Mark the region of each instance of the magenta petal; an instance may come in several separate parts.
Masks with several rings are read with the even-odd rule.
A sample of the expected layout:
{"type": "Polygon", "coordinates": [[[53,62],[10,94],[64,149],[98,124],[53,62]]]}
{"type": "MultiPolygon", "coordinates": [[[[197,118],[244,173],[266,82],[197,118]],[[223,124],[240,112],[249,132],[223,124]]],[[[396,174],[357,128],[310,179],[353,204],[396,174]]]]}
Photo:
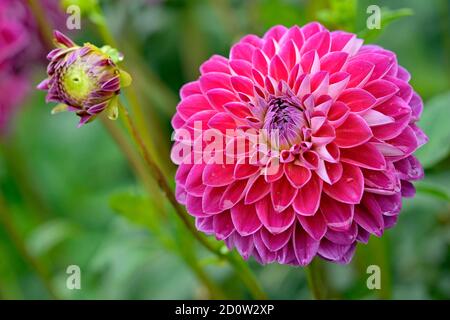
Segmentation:
{"type": "Polygon", "coordinates": [[[231,78],[230,75],[222,72],[211,72],[201,76],[199,80],[201,90],[204,94],[210,90],[217,88],[222,88],[230,90],[232,89],[230,78],[231,78]]]}
{"type": "Polygon", "coordinates": [[[223,240],[227,238],[234,231],[234,227],[229,211],[227,211],[213,216],[213,227],[215,235],[218,240],[223,240]]]}
{"type": "Polygon", "coordinates": [[[230,102],[234,102],[239,100],[238,99],[233,92],[230,91],[225,89],[219,88],[215,89],[213,89],[209,90],[206,94],[211,104],[215,109],[219,111],[223,111],[224,109],[223,105],[230,102]]]}
{"type": "Polygon", "coordinates": [[[353,255],[355,244],[347,245],[340,245],[332,242],[326,239],[324,239],[320,242],[320,246],[318,250],[318,254],[325,259],[331,261],[335,262],[348,263],[353,255]]]}
{"type": "Polygon", "coordinates": [[[321,58],[321,70],[326,71],[332,74],[341,71],[342,68],[347,60],[348,56],[348,53],[340,51],[335,51],[327,54],[321,58]]]}
{"type": "Polygon", "coordinates": [[[295,229],[293,237],[293,243],[294,247],[295,255],[300,266],[304,266],[309,264],[312,260],[316,254],[318,250],[320,242],[315,240],[311,237],[303,229],[300,224],[297,223],[295,226],[295,229]]]}
{"type": "Polygon", "coordinates": [[[202,175],[204,171],[204,165],[193,165],[188,174],[187,174],[185,186],[187,192],[190,194],[201,197],[206,187],[203,183],[202,175]]]}
{"type": "Polygon", "coordinates": [[[200,231],[205,233],[209,235],[214,233],[213,222],[214,218],[213,216],[209,216],[209,217],[200,218],[196,218],[195,224],[197,229],[200,231]]]}
{"type": "Polygon", "coordinates": [[[204,194],[202,198],[202,207],[204,212],[210,214],[215,214],[219,213],[223,210],[222,209],[220,201],[223,194],[226,188],[227,187],[212,187],[208,186],[205,190],[204,194]]]}
{"type": "Polygon", "coordinates": [[[271,197],[274,209],[279,212],[283,211],[291,204],[295,197],[297,193],[297,189],[291,185],[287,179],[282,178],[272,183],[271,188],[271,197]]]}
{"type": "Polygon", "coordinates": [[[323,188],[324,192],[332,198],[338,201],[349,204],[358,204],[362,197],[364,189],[364,179],[363,175],[361,171],[357,166],[347,164],[343,164],[343,171],[341,179],[332,185],[324,184],[323,188]]]}
{"type": "Polygon", "coordinates": [[[245,193],[245,189],[247,185],[247,181],[243,180],[238,180],[228,185],[220,201],[221,201],[221,206],[223,210],[231,208],[243,198],[245,193]]]}
{"type": "Polygon", "coordinates": [[[383,155],[375,146],[370,143],[368,143],[355,147],[341,150],[340,160],[347,163],[374,170],[384,170],[386,167],[386,163],[385,159],[383,155]]]}
{"type": "Polygon", "coordinates": [[[394,95],[399,91],[399,88],[393,83],[389,81],[378,79],[379,80],[372,81],[364,86],[364,90],[368,91],[371,94],[377,99],[377,104],[379,104],[387,100],[394,95]]]}
{"type": "Polygon", "coordinates": [[[217,72],[230,73],[227,59],[223,57],[218,55],[214,55],[200,66],[200,70],[202,75],[205,74],[212,72],[217,72]]]}
{"type": "Polygon", "coordinates": [[[373,63],[366,61],[357,61],[353,60],[348,63],[345,71],[350,74],[350,79],[348,83],[348,88],[358,87],[362,87],[369,79],[375,67],[373,63]]]}
{"type": "Polygon", "coordinates": [[[380,206],[374,197],[369,194],[364,197],[363,202],[363,206],[355,206],[355,221],[363,228],[367,231],[379,237],[382,235],[384,227],[383,218],[380,206]]]}
{"type": "Polygon", "coordinates": [[[362,144],[368,141],[372,136],[372,132],[364,120],[360,116],[353,114],[349,114],[347,118],[336,130],[336,138],[335,142],[339,147],[344,148],[349,148],[357,146],[362,144]]]}
{"type": "Polygon", "coordinates": [[[185,119],[188,119],[193,115],[204,110],[211,110],[212,108],[208,101],[207,100],[203,95],[197,94],[193,94],[195,95],[191,95],[184,99],[178,104],[177,109],[178,113],[185,119]]]}
{"type": "Polygon", "coordinates": [[[200,86],[199,81],[192,81],[194,82],[189,82],[182,86],[180,90],[180,96],[183,100],[184,99],[191,95],[197,94],[201,94],[202,92],[200,86]]]}
{"type": "Polygon", "coordinates": [[[310,179],[312,175],[310,170],[302,166],[296,165],[292,163],[291,163],[284,165],[284,170],[287,178],[291,183],[293,187],[299,188],[303,187],[310,179]]]}
{"type": "Polygon", "coordinates": [[[266,264],[271,263],[275,261],[277,257],[277,253],[269,250],[264,243],[261,237],[260,232],[258,232],[253,235],[254,246],[258,254],[259,255],[255,255],[255,259],[262,264],[266,264]]]}
{"type": "Polygon", "coordinates": [[[349,245],[356,241],[356,240],[358,233],[358,225],[354,222],[349,229],[345,231],[337,231],[332,229],[328,229],[327,233],[325,235],[326,238],[332,242],[341,245],[349,245]]]}
{"type": "Polygon", "coordinates": [[[231,210],[231,216],[232,220],[237,232],[242,236],[246,236],[250,235],[254,233],[261,228],[262,224],[258,216],[254,205],[245,205],[241,202],[233,207],[231,210]]]}
{"type": "Polygon", "coordinates": [[[202,176],[204,184],[208,186],[224,186],[229,184],[234,181],[234,164],[220,164],[213,163],[205,165],[202,176]]]}
{"type": "Polygon", "coordinates": [[[415,196],[416,190],[414,186],[411,182],[405,180],[401,180],[401,193],[403,197],[411,198],[415,196]]]}
{"type": "Polygon", "coordinates": [[[320,211],[313,215],[314,216],[309,216],[297,215],[297,218],[299,221],[304,230],[315,240],[320,241],[323,237],[327,231],[327,224],[321,212],[320,211]]]}
{"type": "Polygon", "coordinates": [[[315,214],[319,206],[322,191],[322,187],[323,183],[321,179],[314,175],[313,175],[307,184],[306,184],[299,190],[295,199],[293,203],[293,207],[296,212],[301,215],[310,216],[315,214]]]}
{"type": "Polygon", "coordinates": [[[261,175],[256,178],[250,186],[246,193],[245,198],[245,204],[249,204],[254,203],[259,200],[261,199],[269,193],[271,189],[271,185],[265,181],[264,176],[261,175]]]}
{"type": "Polygon", "coordinates": [[[260,231],[261,238],[265,245],[269,250],[274,252],[279,250],[283,248],[289,241],[291,239],[292,231],[291,229],[287,229],[287,230],[281,233],[277,234],[273,234],[269,232],[266,228],[262,228],[260,231]]]}
{"type": "Polygon", "coordinates": [[[353,221],[354,209],[354,205],[348,204],[343,203],[335,200],[323,194],[322,198],[320,208],[329,228],[338,231],[347,231],[350,227],[353,221]]]}
{"type": "Polygon", "coordinates": [[[203,211],[202,202],[202,198],[200,197],[196,197],[188,194],[186,198],[186,206],[187,210],[192,216],[199,217],[207,217],[208,215],[203,211]]]}
{"type": "Polygon", "coordinates": [[[289,208],[282,212],[277,212],[273,207],[271,202],[270,197],[266,196],[266,197],[256,203],[255,207],[259,218],[262,223],[271,233],[276,234],[280,233],[286,230],[291,226],[295,219],[295,214],[293,210],[289,208]]]}
{"type": "Polygon", "coordinates": [[[247,236],[242,236],[234,232],[228,237],[225,241],[230,250],[235,246],[239,253],[244,259],[248,259],[251,254],[252,254],[254,247],[253,235],[247,236]]]}
{"type": "Polygon", "coordinates": [[[344,103],[349,107],[351,111],[356,112],[361,112],[369,109],[374,106],[377,101],[377,99],[371,94],[368,91],[356,88],[350,88],[352,89],[347,89],[342,92],[338,99],[340,101],[344,103]]]}

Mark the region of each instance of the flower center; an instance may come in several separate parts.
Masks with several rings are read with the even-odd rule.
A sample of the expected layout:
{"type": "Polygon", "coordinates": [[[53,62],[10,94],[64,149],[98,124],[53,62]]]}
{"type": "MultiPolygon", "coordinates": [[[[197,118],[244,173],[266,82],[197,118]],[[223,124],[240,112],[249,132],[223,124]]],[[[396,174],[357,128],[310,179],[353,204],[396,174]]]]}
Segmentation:
{"type": "Polygon", "coordinates": [[[281,97],[271,97],[268,101],[267,107],[268,106],[263,125],[263,129],[267,130],[267,133],[273,144],[273,139],[278,139],[279,141],[278,145],[283,149],[287,148],[296,143],[300,142],[301,138],[300,133],[306,122],[302,109],[300,107],[300,103],[296,97],[283,96],[281,97]]]}
{"type": "Polygon", "coordinates": [[[86,100],[95,87],[96,80],[89,74],[85,67],[78,60],[71,65],[67,68],[63,75],[62,80],[62,85],[65,92],[71,99],[75,100],[79,104],[86,100]]]}

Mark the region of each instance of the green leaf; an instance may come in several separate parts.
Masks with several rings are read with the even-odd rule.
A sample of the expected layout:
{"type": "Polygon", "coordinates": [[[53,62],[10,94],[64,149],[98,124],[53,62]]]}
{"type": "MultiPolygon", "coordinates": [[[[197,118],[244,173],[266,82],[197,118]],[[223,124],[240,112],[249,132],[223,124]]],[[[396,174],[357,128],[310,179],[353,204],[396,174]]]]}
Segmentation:
{"type": "Polygon", "coordinates": [[[419,182],[415,185],[417,192],[425,194],[433,197],[439,199],[449,202],[450,202],[450,194],[443,188],[437,185],[432,184],[423,182],[419,182]]]}
{"type": "Polygon", "coordinates": [[[413,10],[408,8],[404,8],[395,10],[391,10],[387,8],[381,8],[381,29],[370,29],[366,28],[358,32],[358,37],[363,38],[367,42],[372,42],[378,38],[386,28],[390,24],[395,21],[407,16],[410,16],[414,14],[413,10]]]}
{"type": "Polygon", "coordinates": [[[317,19],[329,28],[334,29],[345,30],[350,32],[354,32],[357,3],[357,0],[329,0],[329,8],[320,10],[317,13],[317,19]]]}
{"type": "Polygon", "coordinates": [[[149,229],[153,231],[157,230],[159,227],[158,223],[156,220],[154,213],[156,209],[151,200],[147,197],[131,192],[123,192],[112,195],[110,199],[110,206],[115,212],[119,214],[127,220],[132,223],[149,229]]]}
{"type": "Polygon", "coordinates": [[[450,92],[434,97],[427,103],[426,103],[422,117],[418,124],[424,131],[427,135],[429,139],[428,143],[426,144],[416,152],[416,156],[418,157],[425,168],[430,168],[448,155],[450,151],[450,126],[448,122],[450,118],[450,92]]]}

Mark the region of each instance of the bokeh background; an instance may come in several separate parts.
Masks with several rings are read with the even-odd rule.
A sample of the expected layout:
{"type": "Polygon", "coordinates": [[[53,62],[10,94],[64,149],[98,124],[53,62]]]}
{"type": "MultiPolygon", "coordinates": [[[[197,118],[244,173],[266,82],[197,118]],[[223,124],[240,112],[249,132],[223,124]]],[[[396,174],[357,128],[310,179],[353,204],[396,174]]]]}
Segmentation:
{"type": "MultiPolygon", "coordinates": [[[[199,64],[215,53],[226,55],[232,43],[247,33],[262,34],[274,24],[301,25],[313,20],[319,20],[331,29],[343,29],[354,32],[397,53],[399,62],[411,72],[413,87],[425,100],[425,111],[420,124],[430,138],[430,143],[416,154],[426,167],[426,178],[417,184],[416,198],[405,200],[398,224],[380,239],[372,237],[368,245],[358,245],[357,253],[351,264],[344,266],[322,263],[320,267],[328,298],[337,299],[450,299],[450,287],[450,9],[448,0],[403,0],[393,1],[365,0],[302,0],[164,0],[99,1],[106,18],[102,19],[95,1],[69,0],[62,5],[79,4],[82,10],[81,30],[68,31],[63,23],[47,18],[78,42],[89,41],[98,45],[113,41],[126,56],[125,68],[133,75],[136,97],[144,108],[142,115],[134,113],[139,125],[150,127],[146,141],[169,177],[173,177],[174,168],[168,159],[171,132],[170,121],[178,100],[178,91],[181,85],[197,78],[199,64]],[[371,3],[383,7],[381,31],[366,30],[367,8],[371,3]],[[366,267],[372,264],[380,265],[382,273],[382,290],[368,290],[366,267]]],[[[0,299],[159,299],[252,298],[235,271],[199,246],[185,230],[167,202],[151,181],[142,182],[136,178],[126,159],[103,124],[99,120],[77,130],[74,114],[50,115],[51,106],[45,104],[44,93],[31,89],[24,101],[15,107],[16,115],[8,120],[8,129],[0,139],[0,299]],[[66,286],[68,265],[78,265],[81,270],[81,290],[69,290],[66,286]]],[[[311,299],[303,269],[277,265],[261,266],[251,259],[249,265],[266,294],[272,299],[311,299]]],[[[29,66],[28,80],[32,88],[45,77],[45,62],[43,58],[29,66]]],[[[41,46],[37,37],[30,40],[27,50],[41,46]]],[[[40,0],[31,0],[47,15],[48,9],[40,0]]],[[[63,21],[68,16],[61,10],[63,21]]]]}

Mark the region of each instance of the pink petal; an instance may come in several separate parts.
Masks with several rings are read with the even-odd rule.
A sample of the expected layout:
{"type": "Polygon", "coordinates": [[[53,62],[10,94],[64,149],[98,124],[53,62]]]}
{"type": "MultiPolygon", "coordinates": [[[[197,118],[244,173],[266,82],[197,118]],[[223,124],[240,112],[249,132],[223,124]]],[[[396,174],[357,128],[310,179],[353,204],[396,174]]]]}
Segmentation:
{"type": "Polygon", "coordinates": [[[223,210],[228,209],[232,207],[238,203],[244,196],[245,192],[245,189],[247,185],[247,181],[245,180],[238,180],[228,185],[220,201],[221,202],[221,206],[223,210]]]}
{"type": "Polygon", "coordinates": [[[232,88],[231,86],[230,75],[225,73],[219,72],[212,72],[201,76],[199,80],[201,89],[203,93],[207,93],[209,90],[217,88],[223,88],[229,90],[233,89],[232,88]]]}
{"type": "Polygon", "coordinates": [[[199,112],[206,110],[211,110],[212,108],[207,99],[203,95],[197,94],[193,94],[184,99],[178,104],[177,109],[178,112],[185,120],[190,118],[193,115],[199,112]]]}
{"type": "Polygon", "coordinates": [[[233,172],[234,174],[234,170],[235,164],[220,164],[212,163],[206,165],[202,176],[204,184],[208,186],[225,186],[229,184],[234,181],[233,172]]]}
{"type": "Polygon", "coordinates": [[[223,240],[230,236],[230,234],[234,231],[234,227],[229,211],[228,211],[218,214],[213,217],[213,227],[215,235],[218,240],[223,240]]]}
{"type": "Polygon", "coordinates": [[[231,48],[230,53],[230,60],[234,60],[239,59],[245,60],[251,62],[254,49],[254,46],[251,45],[246,43],[237,43],[231,48]]]}
{"type": "Polygon", "coordinates": [[[379,104],[387,100],[397,93],[399,89],[396,85],[389,81],[379,79],[370,82],[364,86],[364,89],[374,96],[377,100],[376,104],[379,104]]]}
{"type": "Polygon", "coordinates": [[[332,198],[341,202],[351,204],[358,204],[362,197],[364,189],[364,178],[362,173],[360,169],[356,166],[347,164],[343,164],[343,171],[341,179],[332,185],[324,184],[323,188],[324,192],[332,198]]]}
{"type": "Polygon", "coordinates": [[[259,200],[261,199],[269,193],[271,189],[271,185],[266,182],[263,176],[258,176],[251,185],[247,191],[245,197],[245,204],[249,204],[254,203],[259,200]]]}
{"type": "Polygon", "coordinates": [[[347,118],[336,130],[336,137],[335,142],[339,147],[344,148],[349,148],[357,146],[365,143],[370,140],[372,136],[372,132],[365,122],[360,116],[353,114],[349,114],[347,118]]]}
{"type": "Polygon", "coordinates": [[[384,170],[386,167],[386,163],[385,159],[383,155],[373,144],[369,143],[365,143],[365,144],[355,147],[341,150],[341,161],[362,167],[375,170],[384,170]]]}
{"type": "Polygon", "coordinates": [[[337,231],[330,229],[329,228],[325,236],[325,237],[332,242],[339,245],[351,245],[354,241],[355,243],[358,233],[358,225],[355,223],[353,223],[350,228],[346,231],[337,231]]]}
{"type": "Polygon", "coordinates": [[[211,104],[215,109],[219,111],[223,111],[224,110],[223,105],[230,102],[238,101],[238,98],[230,91],[225,89],[217,88],[219,89],[214,89],[210,90],[207,92],[207,96],[211,104]]]}
{"type": "Polygon", "coordinates": [[[298,214],[308,216],[314,215],[319,207],[323,183],[321,179],[314,175],[313,175],[309,181],[299,190],[293,204],[294,209],[298,214]]]}
{"type": "Polygon", "coordinates": [[[212,187],[208,186],[206,188],[202,198],[202,207],[204,212],[208,214],[216,214],[222,212],[222,209],[220,201],[223,194],[226,189],[226,187],[212,187]]]}
{"type": "Polygon", "coordinates": [[[349,107],[351,111],[356,112],[361,112],[369,109],[374,106],[377,100],[373,95],[366,91],[361,89],[355,88],[351,88],[343,91],[337,100],[345,103],[349,107]]]}
{"type": "Polygon", "coordinates": [[[269,232],[266,228],[262,228],[260,231],[261,238],[265,245],[270,251],[274,252],[279,250],[283,248],[289,241],[291,239],[292,231],[291,229],[287,229],[287,230],[281,233],[277,234],[273,234],[269,232]]]}
{"type": "Polygon", "coordinates": [[[261,228],[262,224],[258,217],[256,210],[254,205],[245,205],[241,202],[232,208],[231,209],[231,217],[234,225],[237,231],[241,236],[245,236],[250,235],[254,233],[261,228]]]}
{"type": "Polygon", "coordinates": [[[280,233],[286,230],[291,226],[295,219],[295,214],[293,210],[289,208],[282,212],[277,212],[273,207],[271,202],[270,197],[266,196],[266,197],[257,202],[255,206],[256,206],[257,215],[262,223],[271,233],[276,234],[280,233]]]}
{"type": "Polygon", "coordinates": [[[315,256],[318,250],[320,242],[315,240],[307,234],[299,224],[296,224],[294,233],[293,238],[294,249],[295,255],[299,264],[300,265],[304,266],[309,264],[315,256]]]}
{"type": "Polygon", "coordinates": [[[279,55],[275,55],[272,59],[270,63],[269,70],[269,75],[273,78],[278,81],[282,81],[283,80],[287,82],[288,80],[288,71],[286,66],[283,61],[280,57],[279,55]]]}
{"type": "Polygon", "coordinates": [[[373,198],[369,196],[364,198],[363,202],[364,206],[355,206],[355,215],[354,219],[358,224],[360,226],[370,233],[375,235],[379,237],[382,235],[384,228],[384,222],[382,217],[381,210],[377,202],[373,198]]]}
{"type": "Polygon", "coordinates": [[[328,227],[334,230],[339,231],[345,231],[349,229],[353,221],[354,210],[354,206],[337,201],[323,194],[320,206],[321,211],[327,223],[328,227]]]}
{"type": "Polygon", "coordinates": [[[202,196],[204,191],[206,187],[203,183],[203,181],[202,177],[205,165],[201,164],[197,164],[193,165],[188,175],[187,176],[185,186],[186,190],[188,193],[199,197],[202,196]]]}
{"type": "Polygon", "coordinates": [[[292,163],[291,163],[284,165],[284,170],[287,178],[295,188],[300,188],[302,187],[310,180],[311,176],[311,171],[308,169],[302,166],[296,165],[292,163]]]}
{"type": "Polygon", "coordinates": [[[245,94],[249,96],[253,96],[253,83],[249,78],[240,76],[234,76],[232,77],[231,78],[231,82],[233,87],[236,92],[245,94]]]}
{"type": "Polygon", "coordinates": [[[228,65],[228,61],[227,59],[223,57],[218,55],[214,55],[200,66],[200,70],[202,75],[211,72],[217,72],[230,73],[228,65]]]}
{"type": "Polygon", "coordinates": [[[314,240],[319,241],[323,238],[327,231],[327,224],[321,212],[320,211],[315,214],[316,215],[310,216],[297,215],[297,218],[304,229],[314,240]]]}
{"type": "Polygon", "coordinates": [[[288,206],[290,206],[295,197],[297,193],[297,188],[293,187],[286,178],[282,178],[272,183],[271,188],[271,197],[274,209],[278,212],[284,211],[288,206]]]}
{"type": "Polygon", "coordinates": [[[370,78],[375,68],[374,64],[368,61],[354,60],[348,62],[345,71],[350,74],[350,79],[348,83],[348,88],[358,87],[362,87],[370,78]]]}
{"type": "Polygon", "coordinates": [[[326,71],[330,73],[335,73],[341,71],[346,61],[347,61],[348,55],[347,53],[339,51],[334,51],[336,52],[331,52],[322,57],[320,62],[321,68],[321,70],[326,71]]]}

